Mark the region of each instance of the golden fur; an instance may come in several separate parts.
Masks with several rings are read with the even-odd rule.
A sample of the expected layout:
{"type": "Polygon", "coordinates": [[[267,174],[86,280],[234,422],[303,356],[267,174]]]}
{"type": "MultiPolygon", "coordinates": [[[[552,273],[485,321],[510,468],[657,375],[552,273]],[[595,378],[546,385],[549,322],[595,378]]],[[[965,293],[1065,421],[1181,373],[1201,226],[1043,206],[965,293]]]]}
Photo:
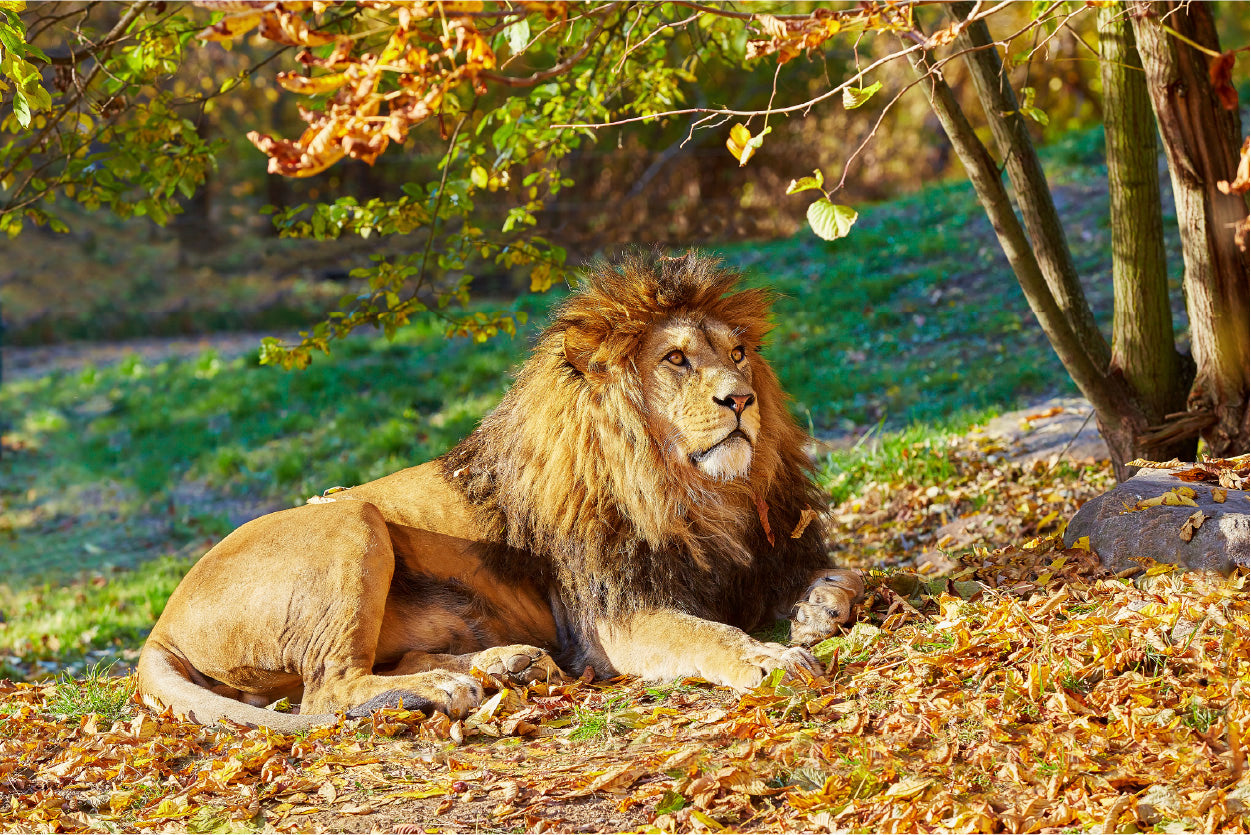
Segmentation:
{"type": "Polygon", "coordinates": [[[292,728],[326,720],[330,711],[362,711],[398,701],[463,714],[482,696],[466,673],[473,665],[521,680],[558,673],[544,649],[574,673],[589,663],[600,675],[633,674],[654,678],[696,674],[716,683],[749,688],[774,668],[820,670],[806,650],[759,642],[745,633],[792,612],[797,637],[812,641],[849,617],[859,577],[827,568],[819,511],[824,499],[809,477],[803,435],[785,409],[785,396],[761,352],[770,300],[765,290],[737,288],[739,277],[713,260],[694,253],[675,258],[639,253],[591,267],[581,287],[562,304],[501,404],[462,443],[438,460],[338,494],[331,503],[272,514],[249,523],[207,554],[179,587],[145,647],[139,670],[141,691],[207,721],[220,717],[292,728]],[[283,717],[245,706],[303,692],[306,717],[283,717]]]}

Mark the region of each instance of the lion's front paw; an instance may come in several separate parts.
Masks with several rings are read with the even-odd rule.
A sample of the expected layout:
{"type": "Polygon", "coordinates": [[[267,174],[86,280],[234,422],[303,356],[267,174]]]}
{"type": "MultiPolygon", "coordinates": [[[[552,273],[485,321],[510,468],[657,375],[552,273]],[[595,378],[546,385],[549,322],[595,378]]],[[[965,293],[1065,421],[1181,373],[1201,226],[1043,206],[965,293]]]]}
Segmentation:
{"type": "Polygon", "coordinates": [[[800,669],[812,676],[821,676],[824,668],[811,652],[802,647],[787,647],[780,644],[753,641],[741,658],[731,665],[724,676],[724,683],[738,690],[745,690],[757,687],[772,670],[783,669],[792,677],[801,678],[800,669]]]}
{"type": "Polygon", "coordinates": [[[404,682],[404,686],[388,690],[347,711],[348,718],[366,717],[378,709],[399,707],[402,703],[404,709],[441,712],[456,720],[465,717],[482,702],[484,695],[483,689],[476,679],[468,675],[441,670],[435,670],[395,679],[404,682]]]}
{"type": "Polygon", "coordinates": [[[525,645],[507,645],[489,648],[474,655],[472,666],[488,674],[519,684],[529,684],[541,681],[548,682],[560,682],[565,676],[546,650],[537,647],[525,645]]]}
{"type": "Polygon", "coordinates": [[[837,627],[847,623],[852,617],[853,605],[864,594],[864,581],[858,572],[846,570],[832,570],[821,573],[809,588],[804,600],[797,603],[792,611],[791,626],[791,641],[795,644],[810,644],[830,636],[837,627]]]}

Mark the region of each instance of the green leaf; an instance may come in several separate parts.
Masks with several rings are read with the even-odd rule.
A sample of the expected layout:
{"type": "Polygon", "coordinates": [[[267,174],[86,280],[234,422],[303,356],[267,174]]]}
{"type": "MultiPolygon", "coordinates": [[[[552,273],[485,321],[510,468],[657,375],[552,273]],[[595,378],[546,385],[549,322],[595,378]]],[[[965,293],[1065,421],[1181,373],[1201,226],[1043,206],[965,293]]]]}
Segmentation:
{"type": "Polygon", "coordinates": [[[678,792],[668,789],[658,802],[655,810],[657,815],[664,814],[671,814],[681,810],[686,804],[685,798],[678,792]]]}
{"type": "Polygon", "coordinates": [[[1047,113],[1040,108],[1033,106],[1024,106],[1020,109],[1022,113],[1041,125],[1046,126],[1049,124],[1049,117],[1047,113]]]}
{"type": "Polygon", "coordinates": [[[514,54],[518,54],[523,53],[530,40],[530,27],[527,19],[522,18],[511,25],[505,30],[510,50],[514,54]]]}
{"type": "Polygon", "coordinates": [[[1046,112],[1034,105],[1036,93],[1035,88],[1028,86],[1022,88],[1021,95],[1020,112],[1040,124],[1045,126],[1049,124],[1049,117],[1046,112]]]}
{"type": "Polygon", "coordinates": [[[843,102],[844,108],[848,110],[855,109],[867,103],[874,94],[882,88],[882,82],[878,81],[865,88],[848,87],[843,90],[843,102]]]}
{"type": "Polygon", "coordinates": [[[760,148],[763,145],[764,137],[773,131],[771,126],[766,126],[761,132],[750,139],[747,144],[747,148],[755,150],[760,148]]]}
{"type": "Polygon", "coordinates": [[[27,99],[21,88],[14,90],[13,106],[15,115],[22,128],[29,128],[31,121],[31,114],[27,99]]]}
{"type": "Polygon", "coordinates": [[[821,238],[831,241],[846,236],[858,217],[858,213],[851,207],[833,204],[828,198],[821,198],[809,206],[807,213],[807,218],[812,229],[821,238]]]}

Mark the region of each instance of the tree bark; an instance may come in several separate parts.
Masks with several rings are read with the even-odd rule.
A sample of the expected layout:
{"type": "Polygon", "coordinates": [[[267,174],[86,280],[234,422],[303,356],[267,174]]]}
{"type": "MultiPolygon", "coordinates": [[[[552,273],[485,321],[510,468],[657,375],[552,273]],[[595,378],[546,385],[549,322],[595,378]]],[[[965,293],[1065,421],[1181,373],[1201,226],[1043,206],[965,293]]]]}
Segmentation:
{"type": "Polygon", "coordinates": [[[1248,257],[1234,243],[1233,225],[1248,215],[1245,197],[1221,194],[1216,183],[1234,179],[1243,135],[1237,110],[1224,110],[1214,94],[1208,71],[1208,55],[1166,31],[1165,27],[1216,54],[1220,51],[1209,7],[1202,3],[1131,1],[1130,14],[1168,163],[1176,203],[1185,265],[1184,279],[1192,352],[1198,369],[1188,397],[1189,414],[1156,435],[1165,437],[1200,425],[1210,453],[1225,456],[1247,452],[1249,443],[1248,257]]]}
{"type": "MultiPolygon", "coordinates": [[[[1148,424],[1162,424],[1167,415],[1185,410],[1187,381],[1183,379],[1182,361],[1176,352],[1169,296],[1158,168],[1155,120],[1132,28],[1123,7],[1101,7],[1098,16],[1111,221],[1110,226],[1113,263],[1114,311],[1112,374],[1120,373],[1137,396],[1148,424]]],[[[1136,454],[1151,460],[1194,459],[1197,441],[1192,436],[1154,444],[1140,438],[1136,454]]]]}
{"type": "MultiPolygon", "coordinates": [[[[964,59],[991,131],[1018,200],[1027,233],[1050,291],[1075,333],[1085,352],[1101,371],[1110,365],[1111,353],[1106,340],[1100,331],[1085,297],[1055,204],[1009,77],[984,20],[978,20],[966,27],[956,39],[957,49],[966,50],[964,59]]],[[[975,3],[957,1],[946,8],[954,21],[964,20],[975,10],[975,3]]]]}

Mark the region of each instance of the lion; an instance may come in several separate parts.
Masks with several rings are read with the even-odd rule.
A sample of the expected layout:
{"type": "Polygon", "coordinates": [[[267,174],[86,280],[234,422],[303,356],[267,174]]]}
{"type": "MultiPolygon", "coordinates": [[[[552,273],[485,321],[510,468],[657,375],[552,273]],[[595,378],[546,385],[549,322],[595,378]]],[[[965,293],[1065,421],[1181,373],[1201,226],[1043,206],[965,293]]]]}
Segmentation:
{"type": "Polygon", "coordinates": [[[137,668],[138,688],[147,700],[207,725],[221,720],[291,732],[396,705],[465,717],[485,695],[474,669],[521,685],[590,669],[600,678],[625,674],[658,681],[693,676],[738,690],[753,688],[774,669],[820,676],[823,668],[804,646],[846,622],[863,587],[859,574],[829,568],[822,515],[825,499],[811,478],[804,434],[787,412],[785,396],[761,351],[772,297],[763,289],[740,289],[740,275],[697,251],[678,257],[636,252],[590,266],[577,289],[559,307],[503,399],[460,444],[439,458],[299,507],[273,512],[243,525],[202,556],[176,588],[145,643],[137,668]],[[794,647],[763,641],[748,634],[790,615],[794,647]],[[264,707],[283,699],[301,703],[297,714],[264,707]]]}

